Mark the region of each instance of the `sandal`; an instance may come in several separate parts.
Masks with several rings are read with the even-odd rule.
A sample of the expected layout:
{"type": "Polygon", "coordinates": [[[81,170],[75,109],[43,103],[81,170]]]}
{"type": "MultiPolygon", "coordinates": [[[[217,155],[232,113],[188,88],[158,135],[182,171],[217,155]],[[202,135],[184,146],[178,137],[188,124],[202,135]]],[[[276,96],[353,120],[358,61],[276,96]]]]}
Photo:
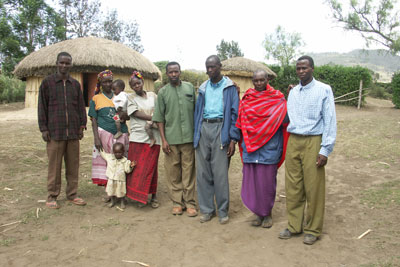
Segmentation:
{"type": "Polygon", "coordinates": [[[85,206],[86,204],[86,202],[81,198],[77,197],[73,199],[71,199],[67,200],[74,204],[80,206],[85,206]]]}
{"type": "Polygon", "coordinates": [[[55,200],[51,201],[47,201],[46,203],[46,207],[52,209],[59,209],[60,207],[55,200]]]}
{"type": "Polygon", "coordinates": [[[160,205],[157,199],[151,199],[150,203],[152,208],[155,209],[159,207],[160,205]]]}

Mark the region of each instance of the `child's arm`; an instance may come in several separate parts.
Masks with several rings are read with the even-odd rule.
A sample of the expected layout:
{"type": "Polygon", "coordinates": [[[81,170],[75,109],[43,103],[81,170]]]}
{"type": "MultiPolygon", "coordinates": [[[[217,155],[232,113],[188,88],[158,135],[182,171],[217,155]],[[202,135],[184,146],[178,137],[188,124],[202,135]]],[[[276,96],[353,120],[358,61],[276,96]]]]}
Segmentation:
{"type": "Polygon", "coordinates": [[[111,154],[107,153],[103,150],[100,150],[100,154],[103,159],[107,162],[111,154]]]}
{"type": "Polygon", "coordinates": [[[134,161],[126,160],[125,164],[124,165],[124,169],[125,173],[129,173],[132,172],[133,169],[136,164],[134,161]]]}

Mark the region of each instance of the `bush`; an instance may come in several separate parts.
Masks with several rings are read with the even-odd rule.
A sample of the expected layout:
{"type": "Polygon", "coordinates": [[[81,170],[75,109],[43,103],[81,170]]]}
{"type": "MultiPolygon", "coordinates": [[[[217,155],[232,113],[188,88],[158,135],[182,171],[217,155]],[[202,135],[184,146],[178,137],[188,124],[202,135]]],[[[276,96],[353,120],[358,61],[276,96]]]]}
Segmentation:
{"type": "MultiPolygon", "coordinates": [[[[330,85],[334,93],[334,97],[338,97],[345,94],[359,89],[360,80],[363,80],[363,88],[367,88],[371,85],[372,79],[369,69],[358,66],[354,67],[348,67],[336,65],[325,65],[321,66],[315,67],[314,74],[315,79],[330,85]]],[[[279,90],[286,95],[286,91],[289,84],[298,84],[299,82],[296,73],[296,67],[293,65],[284,67],[272,66],[269,67],[279,76],[270,82],[270,83],[274,88],[279,90]]],[[[343,102],[344,104],[349,105],[357,106],[358,99],[355,99],[348,102],[343,102]]],[[[358,96],[358,93],[354,93],[342,99],[349,98],[358,96]]],[[[365,100],[363,96],[361,100],[365,100]]]]}
{"type": "Polygon", "coordinates": [[[400,72],[398,72],[393,75],[391,83],[391,87],[393,91],[392,101],[395,106],[395,108],[400,108],[400,72]]]}
{"type": "Polygon", "coordinates": [[[390,88],[390,87],[383,85],[385,84],[378,83],[374,83],[370,86],[369,95],[370,96],[375,98],[386,99],[391,99],[392,95],[388,92],[390,88]]]}
{"type": "Polygon", "coordinates": [[[25,99],[25,82],[20,81],[20,80],[3,75],[0,75],[0,102],[4,103],[5,101],[6,103],[13,102],[23,102],[25,99]]]}

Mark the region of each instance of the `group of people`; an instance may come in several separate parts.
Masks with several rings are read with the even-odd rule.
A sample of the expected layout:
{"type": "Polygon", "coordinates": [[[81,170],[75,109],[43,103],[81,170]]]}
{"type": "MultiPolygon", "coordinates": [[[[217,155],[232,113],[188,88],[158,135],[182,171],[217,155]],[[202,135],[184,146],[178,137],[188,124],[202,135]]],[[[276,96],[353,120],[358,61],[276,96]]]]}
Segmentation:
{"type": "MultiPolygon", "coordinates": [[[[269,86],[267,73],[263,70],[255,71],[252,79],[254,87],[247,90],[240,101],[238,88],[234,82],[221,74],[221,63],[218,56],[212,55],[205,60],[206,70],[209,79],[200,86],[197,95],[193,84],[180,80],[181,68],[178,62],[169,62],[166,66],[166,73],[169,81],[157,94],[144,90],[143,76],[135,70],[129,80],[133,94],[124,94],[124,83],[120,80],[114,81],[112,72],[108,70],[98,73],[97,93],[90,102],[88,114],[91,120],[94,139],[92,170],[93,184],[106,186],[107,198],[112,208],[119,200],[121,208],[125,207],[124,196],[143,204],[150,204],[154,209],[160,205],[157,199],[158,163],[160,147],[164,153],[164,163],[168,193],[172,203],[172,215],[181,215],[184,211],[190,218],[198,215],[195,197],[196,187],[201,224],[217,216],[221,225],[229,222],[229,187],[228,172],[231,158],[238,142],[243,166],[243,178],[241,196],[244,204],[255,216],[250,225],[268,228],[272,226],[271,214],[276,195],[276,180],[278,167],[285,161],[285,184],[288,227],[279,234],[279,238],[286,239],[304,232],[304,244],[314,244],[321,234],[325,207],[325,166],[336,140],[336,116],[332,90],[330,86],[313,79],[314,63],[310,56],[302,56],[297,60],[296,69],[300,82],[297,86],[289,85],[288,100],[281,92],[269,86]],[[127,119],[131,127],[128,132],[127,119]]],[[[68,75],[72,64],[72,56],[62,51],[57,57],[57,73],[45,78],[40,86],[38,110],[40,131],[47,146],[49,160],[48,177],[48,198],[46,205],[50,208],[59,208],[57,198],[60,192],[62,157],[65,162],[67,186],[66,192],[68,200],[77,205],[86,205],[85,201],[77,196],[79,159],[79,140],[82,139],[87,120],[85,107],[79,83],[68,75]]]]}

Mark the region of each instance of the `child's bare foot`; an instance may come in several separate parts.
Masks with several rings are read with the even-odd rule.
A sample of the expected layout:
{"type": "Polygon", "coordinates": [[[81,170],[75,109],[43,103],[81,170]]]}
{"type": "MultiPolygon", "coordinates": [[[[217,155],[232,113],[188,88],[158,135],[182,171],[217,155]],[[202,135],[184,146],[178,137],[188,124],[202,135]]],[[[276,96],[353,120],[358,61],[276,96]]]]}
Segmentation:
{"type": "Polygon", "coordinates": [[[114,135],[114,139],[117,139],[121,137],[122,136],[122,132],[118,131],[120,132],[118,132],[114,135]]]}
{"type": "Polygon", "coordinates": [[[120,205],[121,209],[125,209],[126,207],[125,202],[123,198],[121,198],[120,203],[120,205]]]}
{"type": "Polygon", "coordinates": [[[149,147],[152,147],[156,142],[156,140],[154,139],[150,139],[150,142],[149,147]]]}

